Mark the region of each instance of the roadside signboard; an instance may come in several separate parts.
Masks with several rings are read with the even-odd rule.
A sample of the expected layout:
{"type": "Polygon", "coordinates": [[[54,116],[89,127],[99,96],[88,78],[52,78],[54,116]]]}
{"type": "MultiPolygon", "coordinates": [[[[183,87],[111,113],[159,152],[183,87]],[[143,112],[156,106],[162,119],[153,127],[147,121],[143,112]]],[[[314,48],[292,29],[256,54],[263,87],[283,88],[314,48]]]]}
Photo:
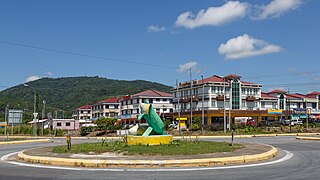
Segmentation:
{"type": "Polygon", "coordinates": [[[8,125],[15,124],[22,124],[22,117],[23,111],[21,110],[9,110],[8,119],[8,125]]]}
{"type": "Polygon", "coordinates": [[[282,110],[278,110],[268,109],[267,113],[270,114],[282,114],[282,110]]]}

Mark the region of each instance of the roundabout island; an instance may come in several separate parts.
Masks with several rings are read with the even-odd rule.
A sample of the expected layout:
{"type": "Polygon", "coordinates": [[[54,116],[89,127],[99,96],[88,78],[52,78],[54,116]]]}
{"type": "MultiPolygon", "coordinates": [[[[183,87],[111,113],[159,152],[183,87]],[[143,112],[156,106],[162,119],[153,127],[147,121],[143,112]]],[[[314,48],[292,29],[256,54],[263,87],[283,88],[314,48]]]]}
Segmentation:
{"type": "MultiPolygon", "coordinates": [[[[17,154],[17,160],[32,163],[59,166],[84,167],[93,168],[145,168],[180,167],[202,167],[246,163],[265,160],[276,156],[278,152],[277,149],[269,145],[249,143],[245,143],[236,147],[230,147],[228,151],[220,150],[219,152],[211,153],[200,153],[174,154],[177,153],[174,149],[187,147],[185,142],[179,142],[182,146],[176,144],[172,145],[160,145],[163,147],[157,147],[160,151],[164,148],[168,148],[167,152],[172,155],[167,155],[154,151],[155,148],[142,145],[133,146],[133,151],[140,148],[140,152],[147,149],[148,153],[134,153],[121,151],[116,148],[115,151],[111,152],[95,153],[91,151],[85,154],[83,153],[71,153],[67,151],[59,153],[51,147],[45,148],[37,148],[23,151],[17,154]]],[[[217,142],[207,142],[201,141],[199,142],[191,141],[186,144],[195,144],[199,147],[199,144],[205,144],[204,147],[209,148],[204,152],[213,152],[217,149],[211,149],[207,144],[216,144],[213,146],[217,146],[217,142]]],[[[218,146],[222,143],[225,147],[230,145],[220,142],[218,146]]],[[[67,149],[67,147],[62,147],[56,147],[56,149],[62,148],[67,149]]],[[[101,146],[100,142],[97,146],[101,146]]],[[[185,152],[188,152],[187,148],[185,152]]]]}
{"type": "Polygon", "coordinates": [[[268,145],[251,143],[237,144],[230,144],[225,142],[205,141],[186,139],[173,141],[173,136],[165,133],[163,123],[159,116],[155,112],[151,104],[140,103],[140,114],[138,120],[144,119],[149,125],[142,135],[135,135],[125,136],[122,141],[109,141],[103,140],[102,143],[93,143],[77,144],[71,147],[71,141],[67,138],[68,146],[60,146],[41,148],[29,149],[18,153],[16,160],[32,163],[59,166],[84,167],[89,168],[158,168],[181,167],[203,167],[234,164],[239,164],[265,160],[277,156],[278,150],[272,146],[268,145]]]}

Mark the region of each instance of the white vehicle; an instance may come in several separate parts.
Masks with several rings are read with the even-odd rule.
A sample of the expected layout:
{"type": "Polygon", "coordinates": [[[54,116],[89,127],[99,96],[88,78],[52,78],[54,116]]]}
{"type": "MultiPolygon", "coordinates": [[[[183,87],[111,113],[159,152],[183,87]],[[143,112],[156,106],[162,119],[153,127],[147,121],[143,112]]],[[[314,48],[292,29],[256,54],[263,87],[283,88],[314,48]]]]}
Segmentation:
{"type": "Polygon", "coordinates": [[[291,120],[291,125],[301,125],[304,123],[299,119],[295,119],[291,120]]]}
{"type": "Polygon", "coordinates": [[[235,124],[250,125],[256,125],[256,121],[251,117],[235,117],[234,120],[235,124]]]}

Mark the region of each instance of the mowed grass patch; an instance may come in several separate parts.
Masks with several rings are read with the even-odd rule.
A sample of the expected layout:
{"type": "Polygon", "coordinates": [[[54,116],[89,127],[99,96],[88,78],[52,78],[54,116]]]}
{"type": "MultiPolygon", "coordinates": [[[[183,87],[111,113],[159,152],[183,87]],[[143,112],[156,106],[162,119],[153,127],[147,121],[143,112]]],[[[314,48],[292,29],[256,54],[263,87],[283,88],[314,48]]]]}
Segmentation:
{"type": "Polygon", "coordinates": [[[192,155],[212,153],[225,152],[230,152],[236,149],[242,148],[243,146],[239,144],[235,144],[232,148],[229,143],[223,142],[199,141],[189,141],[180,140],[176,141],[173,141],[173,143],[168,145],[148,146],[142,145],[138,145],[128,146],[123,142],[118,142],[120,141],[115,142],[99,143],[91,143],[77,144],[72,146],[71,150],[68,150],[66,146],[57,146],[52,148],[52,152],[57,153],[90,154],[94,153],[99,154],[108,152],[121,153],[125,155],[160,155],[164,156],[183,155],[192,155]]]}

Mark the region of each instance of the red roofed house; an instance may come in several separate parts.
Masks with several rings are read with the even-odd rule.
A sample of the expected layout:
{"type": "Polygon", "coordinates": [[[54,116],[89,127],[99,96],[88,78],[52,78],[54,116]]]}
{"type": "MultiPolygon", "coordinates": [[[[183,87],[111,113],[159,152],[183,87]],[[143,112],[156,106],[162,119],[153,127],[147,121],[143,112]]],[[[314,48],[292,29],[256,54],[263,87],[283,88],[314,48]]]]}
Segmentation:
{"type": "Polygon", "coordinates": [[[89,119],[88,120],[92,118],[91,107],[91,105],[84,105],[86,106],[82,106],[78,108],[75,111],[74,110],[72,115],[73,119],[78,120],[85,120],[89,119]]]}
{"type": "Polygon", "coordinates": [[[101,101],[92,105],[91,107],[92,111],[92,118],[96,119],[100,117],[104,117],[109,118],[118,117],[120,113],[120,105],[119,98],[115,97],[105,100],[101,101]]]}
{"type": "Polygon", "coordinates": [[[139,111],[139,104],[145,102],[151,103],[156,112],[160,115],[164,113],[174,112],[173,111],[172,98],[172,94],[167,93],[155,90],[147,90],[133,95],[127,96],[122,97],[120,101],[121,103],[121,118],[123,123],[126,124],[130,124],[135,123],[140,112],[139,111]]]}

